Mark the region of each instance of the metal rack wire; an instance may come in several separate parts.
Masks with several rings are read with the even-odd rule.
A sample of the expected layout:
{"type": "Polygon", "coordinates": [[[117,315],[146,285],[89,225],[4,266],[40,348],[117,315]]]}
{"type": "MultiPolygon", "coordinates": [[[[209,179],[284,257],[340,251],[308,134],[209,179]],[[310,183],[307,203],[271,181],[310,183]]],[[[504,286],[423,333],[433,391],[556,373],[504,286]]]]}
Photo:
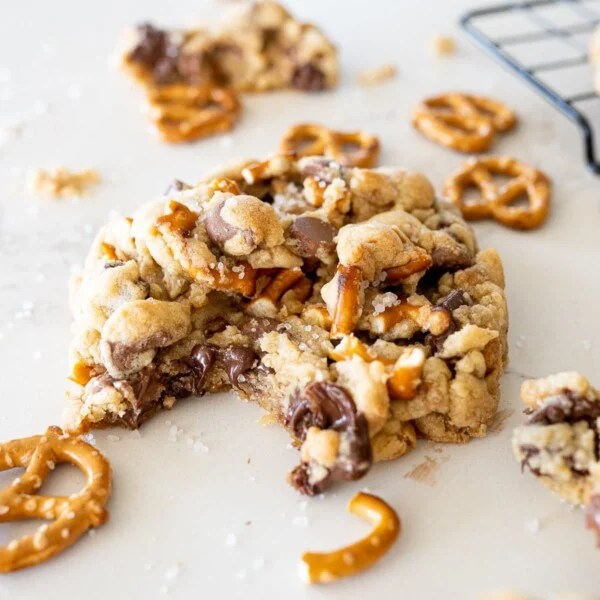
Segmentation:
{"type": "Polygon", "coordinates": [[[519,2],[512,2],[469,11],[460,20],[461,25],[468,34],[481,48],[524,80],[562,113],[579,127],[583,138],[585,162],[593,172],[600,175],[600,157],[596,139],[600,138],[600,96],[593,89],[593,72],[588,66],[589,40],[593,31],[600,23],[600,0],[530,0],[519,2]],[[576,79],[581,87],[583,77],[587,77],[580,91],[569,91],[561,88],[561,82],[576,79]],[[530,50],[529,55],[534,56],[534,61],[529,65],[524,49],[530,50]],[[496,25],[501,21],[505,33],[498,33],[496,25]],[[554,52],[547,52],[551,45],[554,52]]]}

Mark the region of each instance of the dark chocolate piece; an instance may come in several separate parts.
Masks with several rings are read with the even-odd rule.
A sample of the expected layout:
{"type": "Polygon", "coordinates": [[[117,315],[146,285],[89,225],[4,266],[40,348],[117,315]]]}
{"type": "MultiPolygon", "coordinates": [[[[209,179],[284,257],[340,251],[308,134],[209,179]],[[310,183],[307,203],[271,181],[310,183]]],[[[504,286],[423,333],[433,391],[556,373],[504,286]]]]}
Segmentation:
{"type": "Polygon", "coordinates": [[[372,454],[366,418],[362,413],[358,413],[354,402],[348,392],[339,385],[328,382],[316,382],[311,384],[292,398],[286,420],[286,424],[300,440],[304,439],[309,428],[315,426],[321,429],[332,429],[345,435],[347,443],[334,466],[323,480],[313,484],[309,482],[309,465],[301,464],[290,473],[290,482],[303,493],[310,495],[319,493],[334,481],[359,479],[368,471],[372,463],[372,454]]]}
{"type": "Polygon", "coordinates": [[[323,72],[311,63],[306,63],[296,68],[292,76],[292,85],[296,88],[305,91],[323,91],[326,87],[326,80],[323,72]]]}
{"type": "Polygon", "coordinates": [[[299,256],[306,258],[312,258],[316,257],[319,251],[331,252],[334,248],[333,238],[335,237],[336,231],[334,227],[326,221],[315,217],[305,216],[299,216],[289,228],[290,240],[294,250],[299,256]]]}

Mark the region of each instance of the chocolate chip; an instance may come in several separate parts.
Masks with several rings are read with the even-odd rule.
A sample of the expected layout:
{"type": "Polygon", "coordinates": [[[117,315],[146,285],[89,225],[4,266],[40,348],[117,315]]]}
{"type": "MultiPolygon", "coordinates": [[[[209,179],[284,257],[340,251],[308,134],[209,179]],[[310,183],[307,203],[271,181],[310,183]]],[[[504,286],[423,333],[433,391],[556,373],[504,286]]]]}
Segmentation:
{"type": "Polygon", "coordinates": [[[167,195],[173,192],[177,192],[179,191],[191,189],[193,187],[177,179],[173,179],[165,191],[163,195],[167,195]]]}
{"type": "Polygon", "coordinates": [[[158,332],[132,344],[126,344],[119,342],[105,342],[109,352],[111,361],[119,371],[126,372],[130,371],[134,366],[136,360],[140,354],[149,350],[163,347],[169,343],[170,337],[166,332],[158,332]]]}
{"type": "Polygon", "coordinates": [[[600,494],[596,494],[591,497],[590,502],[586,510],[586,526],[597,534],[597,545],[600,549],[600,494]]]}
{"type": "Polygon", "coordinates": [[[458,243],[450,246],[444,245],[433,248],[431,255],[434,267],[443,268],[447,270],[458,270],[470,267],[474,264],[474,258],[470,252],[461,244],[458,243]]]}
{"type": "Polygon", "coordinates": [[[326,87],[326,80],[323,72],[310,62],[295,68],[292,78],[292,85],[296,88],[305,91],[323,91],[326,87]]]}
{"type": "Polygon", "coordinates": [[[179,48],[169,39],[167,32],[156,28],[150,24],[144,24],[137,27],[138,34],[139,38],[138,42],[129,55],[130,60],[139,64],[148,70],[152,73],[157,82],[162,83],[169,83],[175,81],[178,77],[178,70],[177,65],[179,48]]]}
{"type": "Polygon", "coordinates": [[[372,462],[372,455],[367,422],[363,414],[357,412],[356,405],[346,390],[337,384],[326,382],[316,382],[311,384],[292,398],[286,420],[286,424],[299,439],[304,439],[309,428],[315,426],[321,429],[332,429],[344,435],[345,440],[336,463],[323,480],[310,484],[308,466],[299,465],[290,476],[290,481],[299,491],[312,495],[321,491],[334,481],[359,479],[368,471],[372,462]]]}
{"type": "Polygon", "coordinates": [[[253,368],[257,361],[257,357],[254,351],[250,348],[239,346],[231,346],[220,351],[219,357],[226,371],[231,384],[236,387],[239,387],[240,377],[253,368]]]}
{"type": "Polygon", "coordinates": [[[225,202],[222,201],[215,204],[207,213],[204,219],[204,223],[208,236],[213,243],[222,248],[225,243],[231,239],[237,234],[242,234],[251,246],[254,242],[251,230],[243,230],[233,226],[223,219],[221,215],[221,211],[225,202]]]}
{"type": "Polygon", "coordinates": [[[572,424],[581,421],[587,421],[591,428],[595,428],[595,422],[600,416],[600,402],[588,400],[589,399],[577,395],[569,390],[564,390],[562,394],[554,397],[548,400],[540,407],[532,412],[527,421],[528,424],[550,425],[562,423],[568,423],[572,424]]]}
{"type": "Polygon", "coordinates": [[[230,382],[234,387],[239,387],[240,377],[256,365],[257,356],[251,348],[240,346],[230,346],[225,348],[221,348],[210,344],[202,344],[194,347],[190,357],[191,363],[195,369],[197,382],[196,387],[200,390],[204,384],[209,371],[213,367],[216,362],[220,362],[226,372],[230,382]]]}
{"type": "Polygon", "coordinates": [[[315,258],[319,252],[332,252],[334,248],[333,238],[335,237],[336,231],[334,227],[324,220],[315,217],[305,216],[300,216],[294,221],[289,230],[291,245],[296,254],[305,258],[315,258]]]}
{"type": "Polygon", "coordinates": [[[445,309],[452,313],[455,310],[463,305],[471,304],[468,299],[462,290],[456,289],[451,292],[440,300],[438,301],[437,306],[445,309]]]}

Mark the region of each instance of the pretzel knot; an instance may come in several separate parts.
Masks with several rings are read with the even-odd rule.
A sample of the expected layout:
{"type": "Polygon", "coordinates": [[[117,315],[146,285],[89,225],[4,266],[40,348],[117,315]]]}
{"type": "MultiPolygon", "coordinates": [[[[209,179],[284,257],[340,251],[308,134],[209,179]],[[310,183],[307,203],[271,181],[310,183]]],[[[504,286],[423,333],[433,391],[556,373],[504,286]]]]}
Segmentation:
{"type": "Polygon", "coordinates": [[[314,124],[299,124],[290,128],[284,135],[280,143],[280,152],[292,152],[297,156],[303,156],[324,155],[332,158],[344,166],[369,168],[375,166],[379,155],[379,142],[377,138],[363,132],[341,132],[330,130],[322,126],[314,124]]]}
{"type": "Polygon", "coordinates": [[[550,200],[550,184],[548,179],[541,171],[509,157],[488,157],[469,159],[463,167],[448,179],[444,186],[443,195],[460,209],[465,218],[472,220],[492,218],[505,225],[517,229],[532,229],[541,225],[547,218],[550,200]],[[470,187],[476,187],[480,193],[480,199],[466,202],[465,197],[465,190],[470,187]],[[494,174],[512,177],[509,181],[499,187],[494,181],[494,174]],[[527,199],[527,206],[514,206],[513,204],[525,195],[527,199]]]}
{"type": "Polygon", "coordinates": [[[516,118],[515,113],[502,103],[489,98],[467,94],[449,93],[426,99],[414,110],[412,117],[413,125],[426,136],[438,143],[464,153],[482,152],[488,149],[494,140],[496,133],[508,131],[516,125],[516,118]]]}
{"type": "Polygon", "coordinates": [[[45,434],[11,441],[0,444],[0,471],[16,467],[26,467],[26,471],[6,488],[0,491],[0,522],[28,519],[45,519],[53,522],[41,526],[33,535],[28,535],[0,547],[0,572],[8,572],[40,563],[59,553],[74,543],[90,528],[102,525],[109,516],[104,507],[110,494],[111,486],[111,470],[107,461],[95,448],[78,438],[70,437],[57,427],[50,427],[45,434]],[[48,474],[56,464],[65,462],[73,464],[84,472],[87,484],[80,492],[67,496],[46,496],[37,494],[48,474]]]}
{"type": "Polygon", "coordinates": [[[147,96],[150,117],[163,140],[170,143],[188,142],[217,133],[227,131],[232,128],[240,113],[240,104],[235,93],[229,90],[208,85],[191,85],[175,84],[150,89],[147,96]]]}

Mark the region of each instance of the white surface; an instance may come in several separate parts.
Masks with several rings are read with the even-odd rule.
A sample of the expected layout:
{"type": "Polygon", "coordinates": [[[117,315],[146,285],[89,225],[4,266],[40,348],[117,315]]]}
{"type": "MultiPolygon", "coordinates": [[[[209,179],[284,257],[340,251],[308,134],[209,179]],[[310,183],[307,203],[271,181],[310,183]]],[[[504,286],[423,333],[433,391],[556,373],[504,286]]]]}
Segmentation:
{"type": "MultiPolygon", "coordinates": [[[[99,2],[23,0],[0,6],[0,108],[3,116],[23,121],[21,135],[10,136],[0,149],[0,373],[1,381],[0,440],[35,434],[61,418],[69,329],[66,284],[72,266],[80,264],[95,231],[114,209],[126,213],[161,193],[173,177],[194,181],[207,169],[234,158],[269,154],[288,125],[308,119],[341,128],[362,128],[381,136],[384,163],[403,165],[426,172],[438,187],[463,158],[428,142],[409,127],[409,110],[422,96],[450,89],[474,90],[506,100],[520,113],[519,130],[499,140],[496,149],[539,165],[555,180],[551,217],[543,230],[519,234],[489,222],[475,225],[482,247],[496,246],[504,259],[511,320],[511,366],[503,381],[502,408],[515,410],[502,431],[463,447],[445,446],[440,456],[423,442],[418,451],[394,463],[375,466],[363,481],[335,488],[325,499],[303,499],[284,483],[284,475],[298,460],[283,431],[258,425],[259,410],[227,396],[188,400],[142,427],[140,439],[126,431],[98,432],[95,437],[115,468],[110,522],[54,561],[0,579],[0,598],[217,598],[334,598],[353,597],[468,600],[496,588],[516,588],[542,597],[561,592],[597,593],[600,586],[599,553],[579,511],[572,511],[528,476],[522,476],[509,448],[510,429],[521,420],[518,393],[521,378],[577,368],[600,384],[600,310],[600,180],[584,171],[577,130],[525,87],[492,63],[453,28],[459,13],[469,5],[461,0],[446,1],[288,2],[297,14],[322,24],[341,47],[343,82],[337,92],[318,95],[279,93],[244,98],[244,117],[233,133],[186,147],[168,147],[152,139],[139,109],[140,91],[107,64],[120,29],[144,19],[179,25],[210,10],[202,1],[114,0],[99,2]],[[296,576],[296,565],[302,550],[334,548],[365,533],[367,526],[344,511],[347,500],[364,485],[396,507],[403,521],[403,534],[392,552],[375,569],[357,578],[321,589],[308,589],[296,576]],[[80,201],[45,201],[23,193],[27,168],[60,165],[98,168],[106,180],[94,196],[80,201]],[[380,87],[360,89],[353,82],[358,71],[396,61],[400,77],[380,87]],[[427,38],[438,32],[457,33],[460,53],[442,60],[428,55],[427,38]],[[404,477],[426,455],[443,457],[433,487],[404,477]],[[199,435],[210,452],[196,453],[185,438],[199,435]],[[177,442],[169,441],[169,420],[185,431],[177,442]],[[23,304],[34,303],[30,316],[23,304]]],[[[24,527],[12,524],[0,526],[0,543],[24,527]]]]}

